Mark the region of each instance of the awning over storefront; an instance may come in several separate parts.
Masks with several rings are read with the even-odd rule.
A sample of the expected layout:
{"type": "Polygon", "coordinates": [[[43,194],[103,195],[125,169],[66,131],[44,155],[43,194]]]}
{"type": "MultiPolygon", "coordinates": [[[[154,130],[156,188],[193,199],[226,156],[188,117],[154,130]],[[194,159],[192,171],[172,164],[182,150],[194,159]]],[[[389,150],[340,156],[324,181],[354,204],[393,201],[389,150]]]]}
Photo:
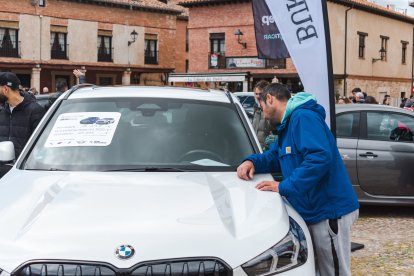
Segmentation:
{"type": "Polygon", "coordinates": [[[247,71],[246,73],[206,73],[194,74],[186,73],[188,74],[173,73],[169,74],[168,81],[169,82],[241,82],[246,81],[248,75],[247,71]]]}

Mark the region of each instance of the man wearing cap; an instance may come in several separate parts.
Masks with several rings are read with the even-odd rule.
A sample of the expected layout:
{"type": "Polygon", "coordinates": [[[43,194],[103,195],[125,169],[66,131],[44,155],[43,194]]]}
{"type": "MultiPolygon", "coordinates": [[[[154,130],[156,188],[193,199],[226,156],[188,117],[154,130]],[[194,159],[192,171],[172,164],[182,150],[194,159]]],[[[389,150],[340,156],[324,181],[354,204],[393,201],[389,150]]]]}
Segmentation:
{"type": "Polygon", "coordinates": [[[356,93],[355,94],[355,103],[360,104],[366,103],[365,102],[365,97],[363,93],[364,92],[358,92],[356,93]]]}
{"type": "Polygon", "coordinates": [[[0,75],[0,104],[2,107],[0,110],[0,141],[12,141],[14,145],[16,158],[19,156],[26,143],[46,111],[29,95],[21,94],[19,90],[20,81],[14,73],[8,72],[2,72],[0,75]]]}

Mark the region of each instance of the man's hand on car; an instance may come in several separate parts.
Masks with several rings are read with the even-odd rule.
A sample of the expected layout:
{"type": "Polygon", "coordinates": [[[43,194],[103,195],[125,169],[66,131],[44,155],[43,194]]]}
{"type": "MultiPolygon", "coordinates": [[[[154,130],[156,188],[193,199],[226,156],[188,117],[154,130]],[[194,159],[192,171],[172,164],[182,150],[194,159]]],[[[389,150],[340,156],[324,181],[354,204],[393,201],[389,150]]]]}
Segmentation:
{"type": "Polygon", "coordinates": [[[256,185],[256,188],[262,191],[268,191],[279,192],[279,183],[281,182],[273,181],[263,181],[256,185]]]}
{"type": "Polygon", "coordinates": [[[255,172],[254,163],[248,160],[244,162],[237,168],[237,174],[239,178],[246,180],[252,180],[255,172]]]}

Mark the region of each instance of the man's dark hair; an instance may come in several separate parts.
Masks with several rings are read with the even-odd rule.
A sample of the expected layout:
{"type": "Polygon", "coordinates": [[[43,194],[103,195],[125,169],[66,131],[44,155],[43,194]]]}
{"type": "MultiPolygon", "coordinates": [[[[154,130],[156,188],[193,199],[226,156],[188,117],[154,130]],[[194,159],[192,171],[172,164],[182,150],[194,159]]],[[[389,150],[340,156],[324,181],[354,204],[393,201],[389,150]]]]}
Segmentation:
{"type": "Polygon", "coordinates": [[[68,86],[66,80],[59,80],[56,85],[56,91],[59,92],[65,92],[68,88],[68,86]]]}
{"type": "Polygon", "coordinates": [[[269,82],[265,80],[262,80],[258,81],[254,87],[255,90],[256,88],[260,90],[261,91],[263,91],[265,87],[267,87],[269,84],[269,82]]]}
{"type": "Polygon", "coordinates": [[[364,99],[366,99],[368,95],[366,92],[362,92],[364,96],[364,99]]]}
{"type": "Polygon", "coordinates": [[[277,83],[272,83],[265,87],[261,94],[261,100],[265,102],[266,102],[266,98],[267,94],[269,94],[275,97],[280,101],[287,101],[291,98],[291,94],[287,86],[283,84],[277,83]]]}
{"type": "Polygon", "coordinates": [[[357,87],[353,89],[352,92],[353,93],[362,92],[362,90],[358,87],[357,87]]]}

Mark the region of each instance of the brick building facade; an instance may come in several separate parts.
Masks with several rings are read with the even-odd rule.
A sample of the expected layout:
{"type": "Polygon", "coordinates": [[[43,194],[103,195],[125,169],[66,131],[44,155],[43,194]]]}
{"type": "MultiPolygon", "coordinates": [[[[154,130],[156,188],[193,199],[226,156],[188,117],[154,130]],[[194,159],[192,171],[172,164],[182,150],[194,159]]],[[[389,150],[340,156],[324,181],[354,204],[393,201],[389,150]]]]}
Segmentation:
{"type": "Polygon", "coordinates": [[[96,0],[81,1],[71,0],[17,0],[13,1],[2,1],[0,12],[0,71],[11,71],[17,73],[24,86],[40,89],[46,85],[52,92],[57,81],[64,78],[70,86],[77,82],[71,71],[75,68],[85,70],[87,82],[100,85],[121,84],[160,85],[164,84],[168,73],[175,70],[185,72],[185,65],[176,66],[177,57],[185,56],[185,37],[176,35],[185,31],[186,15],[183,8],[167,1],[149,0],[142,2],[127,0],[102,1],[96,0]],[[171,47],[171,45],[182,45],[181,47],[171,47]],[[179,54],[180,49],[184,52],[179,54]]]}
{"type": "MultiPolygon", "coordinates": [[[[401,97],[408,96],[411,92],[413,48],[413,36],[414,18],[405,15],[364,0],[328,0],[328,10],[332,51],[335,91],[336,95],[349,95],[353,88],[359,86],[367,93],[381,100],[385,94],[391,95],[394,105],[398,105],[401,97]],[[379,59],[379,50],[385,47],[386,57],[379,59]],[[359,52],[360,48],[365,52],[362,56],[359,52]]],[[[193,80],[202,85],[211,87],[224,85],[219,80],[229,80],[227,84],[231,91],[251,90],[254,83],[260,79],[270,80],[275,76],[282,82],[290,86],[294,92],[301,88],[299,77],[291,59],[262,62],[262,68],[255,68],[254,63],[257,59],[256,43],[254,32],[254,25],[251,0],[182,0],[181,4],[189,9],[189,70],[190,74],[176,74],[172,80],[189,82],[193,80]],[[234,68],[229,61],[233,60],[250,62],[250,67],[240,68],[234,68]],[[219,52],[217,56],[213,45],[215,41],[222,41],[224,46],[219,52]],[[246,43],[246,47],[238,42],[238,37],[234,34],[238,29],[242,32],[241,42],[246,43]],[[237,79],[231,76],[236,73],[242,74],[237,79]],[[213,53],[213,62],[219,66],[211,66],[213,53]]]]}
{"type": "Polygon", "coordinates": [[[251,91],[252,87],[258,80],[265,79],[270,81],[276,76],[282,82],[289,85],[295,92],[301,89],[301,84],[295,68],[290,58],[275,60],[258,60],[257,55],[251,0],[227,1],[193,1],[181,1],[182,5],[189,8],[189,22],[188,26],[189,34],[189,71],[191,78],[178,73],[177,84],[180,78],[190,83],[190,79],[201,80],[196,83],[202,87],[221,87],[225,86],[231,91],[251,91]],[[239,30],[242,34],[239,41],[235,33],[239,30]],[[217,47],[212,44],[220,45],[220,41],[222,45],[217,47]],[[246,42],[246,47],[242,44],[246,42]]]}

